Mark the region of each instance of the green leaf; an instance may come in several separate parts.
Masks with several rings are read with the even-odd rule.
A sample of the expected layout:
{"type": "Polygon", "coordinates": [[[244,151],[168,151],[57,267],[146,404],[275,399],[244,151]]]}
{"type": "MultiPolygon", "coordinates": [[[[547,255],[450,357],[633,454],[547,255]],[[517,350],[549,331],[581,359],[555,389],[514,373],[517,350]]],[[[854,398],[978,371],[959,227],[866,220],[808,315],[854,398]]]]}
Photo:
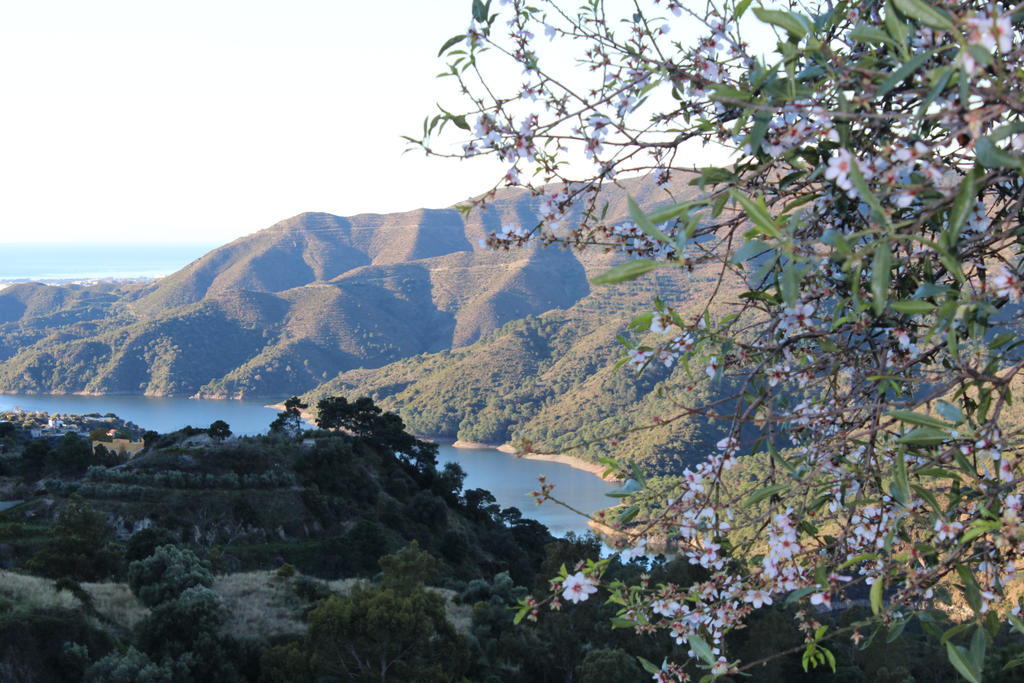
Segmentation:
{"type": "Polygon", "coordinates": [[[934,427],[940,429],[947,429],[949,425],[942,421],[936,418],[911,411],[899,410],[888,411],[887,415],[905,423],[928,427],[934,427]]]}
{"type": "Polygon", "coordinates": [[[751,507],[768,498],[789,488],[789,484],[778,484],[759,489],[746,499],[744,503],[744,507],[751,507]]]}
{"type": "Polygon", "coordinates": [[[772,248],[762,241],[754,239],[747,242],[739,249],[734,253],[730,260],[731,263],[738,264],[747,260],[772,248]]]}
{"type": "Polygon", "coordinates": [[[871,587],[869,595],[872,613],[877,616],[881,614],[883,603],[883,598],[884,584],[881,577],[875,577],[875,580],[871,587]]]}
{"type": "Polygon", "coordinates": [[[754,14],[763,22],[777,26],[784,29],[794,38],[798,40],[803,37],[810,31],[811,25],[809,21],[801,15],[791,12],[772,10],[758,7],[753,10],[754,14]]]}
{"type": "Polygon", "coordinates": [[[981,605],[981,591],[976,579],[970,569],[961,564],[957,564],[956,569],[959,576],[964,585],[964,593],[969,605],[976,613],[980,611],[981,605]]]}
{"type": "Polygon", "coordinates": [[[695,653],[702,659],[709,664],[714,664],[717,660],[712,650],[705,640],[699,634],[691,634],[686,638],[688,643],[695,653]]]}
{"type": "Polygon", "coordinates": [[[917,54],[894,71],[880,85],[875,93],[875,97],[882,97],[918,70],[932,55],[932,51],[928,50],[917,54]]]}
{"type": "Polygon", "coordinates": [[[998,349],[1012,341],[1019,338],[1017,334],[1006,332],[996,335],[988,345],[988,348],[993,350],[998,349]]]}
{"type": "Polygon", "coordinates": [[[789,605],[794,603],[814,592],[818,590],[818,586],[808,586],[794,591],[789,594],[784,602],[785,605],[789,605]]]}
{"type": "Polygon", "coordinates": [[[731,197],[742,206],[746,215],[760,232],[769,236],[777,238],[781,237],[781,233],[775,224],[762,200],[761,199],[755,200],[740,192],[730,188],[729,192],[731,197]]]}
{"type": "Polygon", "coordinates": [[[823,653],[828,663],[833,674],[836,673],[836,667],[837,663],[834,655],[829,649],[819,646],[819,650],[823,653]]]}
{"type": "Polygon", "coordinates": [[[895,6],[906,16],[933,28],[949,31],[953,29],[953,22],[947,14],[924,0],[894,0],[895,6]]]}
{"type": "Polygon", "coordinates": [[[980,137],[975,144],[975,152],[978,163],[987,168],[1010,168],[1020,170],[1024,165],[1024,160],[1006,152],[996,147],[990,139],[986,137],[980,137]]]}
{"type": "Polygon", "coordinates": [[[624,525],[634,520],[640,511],[640,506],[635,504],[622,509],[618,516],[618,523],[624,525]]]}
{"type": "Polygon", "coordinates": [[[1019,133],[1024,132],[1024,122],[1020,121],[1015,122],[1004,125],[989,134],[988,137],[993,143],[1019,133]]]}
{"type": "Polygon", "coordinates": [[[956,425],[963,423],[966,419],[961,410],[953,404],[944,400],[938,400],[935,404],[935,409],[942,417],[956,425]]]}
{"type": "Polygon", "coordinates": [[[739,177],[724,168],[716,167],[704,167],[700,169],[701,174],[699,178],[693,179],[690,184],[696,185],[715,184],[726,182],[738,181],[739,177]]]}
{"type": "Polygon", "coordinates": [[[648,214],[647,217],[652,223],[656,224],[663,223],[681,216],[693,208],[699,206],[706,206],[706,202],[702,201],[687,201],[662,208],[648,214]]]}
{"type": "Polygon", "coordinates": [[[643,657],[637,656],[637,659],[640,663],[645,672],[652,674],[656,674],[661,673],[662,669],[643,657]]]}
{"type": "Polygon", "coordinates": [[[474,20],[481,24],[485,23],[487,19],[487,7],[482,0],[473,0],[472,7],[472,13],[474,20]]]}
{"type": "Polygon", "coordinates": [[[789,305],[794,305],[796,301],[799,291],[799,285],[802,273],[802,270],[799,265],[790,261],[782,270],[780,283],[782,299],[789,305]]]}
{"type": "Polygon", "coordinates": [[[873,309],[876,315],[881,315],[885,310],[888,298],[892,263],[892,254],[889,243],[881,240],[876,247],[872,262],[871,287],[873,309]]]}
{"type": "Polygon", "coordinates": [[[910,618],[898,620],[889,627],[886,639],[886,643],[892,643],[901,636],[910,618]]]}
{"type": "Polygon", "coordinates": [[[873,553],[862,553],[842,563],[838,569],[841,570],[847,567],[852,566],[861,562],[877,560],[877,554],[873,553]]]}
{"type": "Polygon", "coordinates": [[[857,190],[862,200],[868,204],[877,220],[886,226],[890,226],[890,220],[888,215],[877,198],[872,192],[869,187],[859,168],[857,160],[851,156],[851,166],[849,177],[854,186],[857,190]]]}
{"type": "Polygon", "coordinates": [[[965,679],[971,683],[982,683],[981,675],[968,660],[965,650],[961,647],[956,645],[948,640],[946,644],[948,660],[965,679]]]}
{"type": "Polygon", "coordinates": [[[912,490],[923,499],[939,514],[943,512],[937,499],[931,491],[919,485],[911,485],[912,490]]]}
{"type": "Polygon", "coordinates": [[[911,445],[937,445],[942,443],[949,439],[949,434],[945,431],[936,429],[929,427],[920,427],[912,430],[898,439],[896,442],[911,445]]]}
{"type": "Polygon", "coordinates": [[[597,276],[591,279],[592,284],[613,284],[633,280],[655,269],[666,266],[671,264],[647,259],[638,259],[624,262],[597,276]]]}
{"type": "Polygon", "coordinates": [[[897,312],[909,315],[915,315],[928,313],[935,309],[935,305],[928,302],[917,300],[902,300],[890,302],[890,307],[897,312]]]}
{"type": "Polygon", "coordinates": [[[739,20],[745,12],[753,0],[741,0],[736,6],[734,14],[736,20],[739,20]]]}
{"type": "Polygon", "coordinates": [[[903,453],[897,452],[895,457],[894,487],[898,494],[896,497],[900,503],[905,505],[910,500],[910,487],[907,474],[905,457],[903,453]]]}
{"type": "Polygon", "coordinates": [[[643,213],[632,197],[627,197],[630,216],[640,229],[646,234],[663,243],[671,243],[672,241],[665,233],[655,226],[653,222],[643,213]]]}
{"type": "Polygon", "coordinates": [[[1007,613],[1007,618],[1011,625],[1013,631],[1017,632],[1019,634],[1024,635],[1024,622],[1017,616],[1011,613],[1007,613]]]}
{"type": "Polygon", "coordinates": [[[847,34],[850,39],[863,43],[881,43],[890,45],[895,47],[897,43],[889,34],[876,27],[869,24],[859,24],[847,34]]]}
{"type": "Polygon", "coordinates": [[[886,12],[884,20],[885,26],[889,33],[901,47],[905,45],[909,36],[909,29],[905,23],[900,20],[893,8],[891,0],[886,3],[886,12]]]}
{"type": "Polygon", "coordinates": [[[443,45],[438,52],[437,56],[439,57],[443,55],[448,49],[464,40],[467,36],[465,34],[461,34],[448,39],[443,45]]]}
{"type": "Polygon", "coordinates": [[[949,214],[949,224],[945,233],[947,248],[954,249],[962,230],[974,206],[978,192],[978,181],[980,173],[978,167],[974,166],[965,176],[961,182],[960,187],[949,214]]]}
{"type": "Polygon", "coordinates": [[[993,65],[994,61],[994,58],[991,52],[983,46],[979,44],[969,44],[966,48],[971,56],[976,62],[985,66],[993,65]]]}

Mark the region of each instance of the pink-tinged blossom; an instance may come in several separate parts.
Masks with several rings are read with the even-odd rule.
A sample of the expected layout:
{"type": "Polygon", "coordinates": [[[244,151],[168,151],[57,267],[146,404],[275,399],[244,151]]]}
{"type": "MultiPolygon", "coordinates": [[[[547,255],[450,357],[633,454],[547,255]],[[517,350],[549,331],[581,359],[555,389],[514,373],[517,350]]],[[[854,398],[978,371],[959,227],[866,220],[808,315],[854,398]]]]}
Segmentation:
{"type": "Polygon", "coordinates": [[[789,366],[785,364],[770,367],[767,374],[769,385],[773,387],[783,381],[790,370],[789,366]]]}
{"type": "Polygon", "coordinates": [[[647,350],[632,349],[628,352],[629,356],[628,365],[635,370],[633,371],[640,372],[645,367],[652,355],[652,352],[647,350]]]}
{"type": "Polygon", "coordinates": [[[719,362],[717,356],[710,357],[710,359],[707,367],[705,371],[708,376],[713,379],[717,376],[720,367],[719,362]]]}
{"type": "Polygon", "coordinates": [[[1021,283],[1020,278],[1010,271],[1005,266],[1001,266],[999,270],[990,279],[990,285],[995,291],[998,296],[1007,297],[1014,301],[1018,300],[1021,295],[1021,283]]]}
{"type": "Polygon", "coordinates": [[[825,608],[831,608],[831,594],[827,592],[812,593],[810,599],[811,605],[821,606],[825,608]]]}
{"type": "Polygon", "coordinates": [[[780,323],[780,327],[784,332],[799,331],[811,327],[811,319],[815,311],[815,306],[811,303],[805,303],[785,307],[782,312],[782,317],[780,323]]]}
{"type": "Polygon", "coordinates": [[[591,578],[585,575],[581,571],[577,573],[567,576],[563,583],[563,588],[562,597],[566,600],[577,603],[587,600],[589,596],[597,591],[596,582],[591,578]]]}
{"type": "Polygon", "coordinates": [[[941,519],[936,521],[934,528],[936,540],[940,542],[955,539],[963,528],[962,524],[958,522],[948,522],[941,519]]]}
{"type": "Polygon", "coordinates": [[[966,23],[970,28],[968,32],[968,41],[972,44],[981,45],[993,53],[1012,51],[1014,34],[1010,15],[990,14],[967,18],[966,23]]]}
{"type": "Polygon", "coordinates": [[[652,318],[650,326],[650,331],[657,333],[664,333],[669,331],[673,325],[673,321],[670,315],[666,313],[655,313],[652,318]]]}
{"type": "Polygon", "coordinates": [[[769,605],[773,604],[771,596],[763,590],[758,589],[754,590],[751,590],[746,593],[744,600],[749,603],[755,608],[760,608],[765,605],[769,605]]]}
{"type": "Polygon", "coordinates": [[[828,166],[825,172],[825,179],[834,180],[839,187],[847,191],[852,189],[852,183],[849,178],[854,162],[850,153],[845,148],[839,148],[828,161],[828,166]]]}
{"type": "Polygon", "coordinates": [[[963,229],[963,233],[983,233],[987,231],[991,225],[991,221],[986,214],[984,205],[980,202],[975,202],[974,206],[969,214],[968,219],[963,229]]]}

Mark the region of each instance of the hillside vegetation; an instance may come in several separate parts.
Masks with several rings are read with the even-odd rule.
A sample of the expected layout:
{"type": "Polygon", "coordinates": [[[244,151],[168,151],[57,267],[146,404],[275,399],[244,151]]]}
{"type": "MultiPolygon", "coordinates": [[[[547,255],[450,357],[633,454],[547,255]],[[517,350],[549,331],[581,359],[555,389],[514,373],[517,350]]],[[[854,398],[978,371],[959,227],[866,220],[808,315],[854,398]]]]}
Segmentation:
{"type": "Polygon", "coordinates": [[[706,266],[689,273],[658,272],[646,278],[589,295],[567,310],[556,310],[510,323],[469,346],[405,359],[377,369],[345,371],[307,395],[312,406],[322,394],[369,395],[387,409],[401,414],[413,432],[433,437],[498,444],[527,440],[537,452],[572,449],[571,453],[590,459],[611,455],[643,463],[652,471],[673,472],[704,457],[705,452],[721,437],[720,426],[698,417],[680,419],[660,428],[618,435],[680,414],[679,404],[691,405],[707,390],[708,378],[699,367],[685,397],[668,391],[666,379],[679,380],[685,370],[654,365],[639,377],[626,367],[614,367],[623,350],[619,340],[637,311],[645,310],[656,296],[683,304],[676,309],[685,318],[696,319],[707,288],[717,285],[717,271],[706,266]]]}

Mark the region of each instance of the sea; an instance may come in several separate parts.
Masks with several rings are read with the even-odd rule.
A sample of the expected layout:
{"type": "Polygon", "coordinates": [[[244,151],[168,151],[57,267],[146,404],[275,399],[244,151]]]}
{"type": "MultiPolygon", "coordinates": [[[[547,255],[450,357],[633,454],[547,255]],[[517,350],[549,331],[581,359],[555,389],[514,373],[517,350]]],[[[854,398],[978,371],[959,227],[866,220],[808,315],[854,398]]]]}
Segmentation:
{"type": "MultiPolygon", "coordinates": [[[[502,507],[517,507],[525,516],[544,523],[558,537],[570,531],[584,535],[588,530],[585,517],[549,501],[537,506],[530,492],[539,488],[538,478],[542,476],[555,487],[552,494],[581,511],[591,514],[616,502],[605,494],[616,487],[590,473],[559,463],[523,459],[492,449],[462,449],[443,444],[439,448],[439,464],[457,462],[466,473],[465,489],[480,488],[490,491],[502,507]]],[[[216,246],[199,244],[64,244],[0,244],[0,289],[7,283],[24,281],[75,282],[106,279],[123,280],[156,278],[175,272],[216,246]]],[[[255,435],[265,433],[278,412],[259,401],[148,397],[142,396],[0,395],[0,410],[39,410],[51,413],[112,413],[147,430],[170,432],[186,426],[205,427],[217,419],[226,421],[236,435],[255,435]]]]}
{"type": "Polygon", "coordinates": [[[184,244],[136,243],[118,243],[100,244],[84,243],[0,243],[0,283],[29,281],[62,282],[109,279],[145,279],[161,277],[173,273],[216,247],[216,244],[188,243],[184,244]]]}

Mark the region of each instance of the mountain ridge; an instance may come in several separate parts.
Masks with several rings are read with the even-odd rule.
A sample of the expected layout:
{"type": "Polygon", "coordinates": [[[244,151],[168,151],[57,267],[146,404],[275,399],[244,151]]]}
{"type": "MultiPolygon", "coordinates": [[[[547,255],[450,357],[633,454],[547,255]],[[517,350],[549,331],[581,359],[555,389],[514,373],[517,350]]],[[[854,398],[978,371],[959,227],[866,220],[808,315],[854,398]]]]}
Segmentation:
{"type": "MultiPolygon", "coordinates": [[[[391,214],[362,214],[346,217],[320,212],[304,212],[215,249],[176,272],[152,283],[127,285],[63,286],[15,284],[0,291],[0,391],[15,393],[107,393],[244,398],[277,398],[307,391],[345,370],[380,367],[411,356],[470,345],[513,320],[571,307],[591,293],[588,278],[619,258],[612,255],[533,246],[510,252],[488,251],[479,246],[480,239],[506,222],[532,223],[539,219],[539,199],[522,190],[502,190],[481,210],[464,217],[456,208],[421,209],[391,214]]],[[[609,193],[609,217],[626,217],[626,190],[642,199],[654,191],[652,183],[640,179],[609,193]]]]}

